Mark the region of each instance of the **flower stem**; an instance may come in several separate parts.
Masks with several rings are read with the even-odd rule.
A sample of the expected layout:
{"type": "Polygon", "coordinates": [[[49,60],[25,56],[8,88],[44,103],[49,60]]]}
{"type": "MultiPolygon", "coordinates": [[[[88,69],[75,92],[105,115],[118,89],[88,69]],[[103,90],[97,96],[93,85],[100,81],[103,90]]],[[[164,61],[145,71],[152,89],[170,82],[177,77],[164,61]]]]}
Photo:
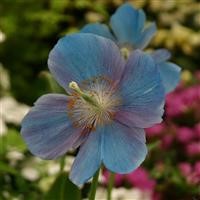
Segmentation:
{"type": "Polygon", "coordinates": [[[110,172],[109,183],[108,182],[107,196],[107,200],[111,200],[112,189],[114,184],[115,174],[112,172],[110,172]]]}
{"type": "Polygon", "coordinates": [[[62,173],[64,169],[65,163],[65,157],[63,156],[60,160],[60,172],[62,173]]]}
{"type": "Polygon", "coordinates": [[[89,200],[95,200],[95,197],[98,184],[98,180],[100,171],[100,167],[96,173],[93,178],[91,187],[89,195],[89,200]]]}

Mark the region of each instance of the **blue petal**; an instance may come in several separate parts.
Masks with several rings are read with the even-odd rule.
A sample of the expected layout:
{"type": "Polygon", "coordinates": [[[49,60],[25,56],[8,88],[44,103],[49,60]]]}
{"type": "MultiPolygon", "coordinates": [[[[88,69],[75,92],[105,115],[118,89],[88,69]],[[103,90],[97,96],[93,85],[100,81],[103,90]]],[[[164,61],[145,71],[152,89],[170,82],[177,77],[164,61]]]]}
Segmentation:
{"type": "Polygon", "coordinates": [[[102,131],[104,129],[98,129],[97,131],[93,132],[90,133],[88,138],[84,144],[82,145],[74,162],[72,168],[70,172],[70,180],[75,184],[78,186],[80,186],[89,180],[95,173],[100,166],[101,164],[101,157],[102,131]]]}
{"type": "Polygon", "coordinates": [[[88,24],[84,26],[81,30],[82,33],[91,33],[104,37],[108,38],[114,41],[115,41],[115,39],[113,35],[111,33],[108,27],[104,24],[96,23],[91,23],[93,24],[88,24]]]}
{"type": "MultiPolygon", "coordinates": [[[[80,130],[73,128],[70,123],[68,118],[66,109],[67,101],[67,96],[59,94],[50,94],[42,96],[38,99],[34,106],[31,110],[25,117],[22,122],[22,126],[21,133],[25,140],[31,152],[36,155],[44,159],[54,159],[66,153],[69,149],[73,147],[73,144],[79,140],[84,140],[80,135],[80,130]]],[[[81,141],[78,142],[81,143],[81,141]]]]}
{"type": "Polygon", "coordinates": [[[130,4],[126,3],[118,8],[116,12],[112,16],[110,22],[112,29],[120,43],[132,43],[130,44],[134,45],[134,43],[138,38],[144,26],[144,23],[146,19],[144,12],[142,10],[138,10],[132,7],[130,4]]]}
{"type": "Polygon", "coordinates": [[[103,140],[103,146],[102,150],[103,162],[108,169],[114,172],[118,173],[122,173],[122,174],[131,172],[132,171],[138,167],[144,160],[146,156],[147,152],[147,148],[145,142],[145,134],[143,129],[137,128],[129,128],[121,124],[114,122],[114,123],[109,125],[105,128],[103,140]]]}
{"type": "Polygon", "coordinates": [[[124,61],[121,56],[118,47],[109,39],[98,36],[93,34],[85,33],[81,33],[62,37],[58,42],[50,53],[48,61],[48,66],[54,77],[62,87],[67,88],[70,81],[74,81],[78,82],[89,79],[95,76],[106,76],[112,78],[110,79],[118,80],[121,75],[122,71],[124,67],[124,61]]]}
{"type": "Polygon", "coordinates": [[[153,58],[156,63],[161,63],[168,60],[169,58],[170,60],[171,54],[168,50],[164,49],[159,49],[154,51],[151,53],[151,54],[153,58]]]}
{"type": "Polygon", "coordinates": [[[178,84],[180,80],[180,74],[181,68],[175,64],[170,62],[164,62],[159,64],[158,63],[158,67],[160,72],[161,78],[163,82],[165,88],[165,92],[168,93],[174,90],[175,88],[178,84]]]}
{"type": "Polygon", "coordinates": [[[145,14],[142,10],[138,10],[132,7],[130,4],[126,3],[118,8],[116,12],[112,16],[110,22],[112,29],[120,44],[130,44],[134,46],[135,43],[138,39],[143,29],[146,18],[145,14]]]}
{"type": "Polygon", "coordinates": [[[119,112],[116,116],[117,119],[123,123],[127,124],[128,126],[133,127],[146,128],[151,126],[156,123],[162,122],[163,108],[163,104],[165,95],[164,93],[164,89],[157,66],[151,56],[140,51],[141,50],[135,50],[130,56],[127,63],[122,81],[121,82],[121,93],[123,100],[123,107],[122,105],[119,112]]]}
{"type": "Polygon", "coordinates": [[[148,45],[150,41],[153,37],[155,34],[157,30],[157,28],[155,24],[156,23],[152,23],[149,27],[145,28],[144,30],[140,35],[137,40],[136,42],[135,40],[134,46],[135,44],[135,48],[142,49],[143,49],[148,45]]]}

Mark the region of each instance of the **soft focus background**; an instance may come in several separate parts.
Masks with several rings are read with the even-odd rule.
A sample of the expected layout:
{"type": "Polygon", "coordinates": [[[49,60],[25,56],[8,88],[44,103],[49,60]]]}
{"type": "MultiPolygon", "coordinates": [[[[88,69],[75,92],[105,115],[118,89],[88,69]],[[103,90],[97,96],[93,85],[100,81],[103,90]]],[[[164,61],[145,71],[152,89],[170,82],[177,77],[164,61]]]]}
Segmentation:
{"type": "MultiPolygon", "coordinates": [[[[109,17],[123,1],[119,0],[17,0],[0,0],[0,108],[0,200],[53,200],[57,199],[78,200],[81,196],[85,199],[90,184],[85,185],[80,193],[66,178],[73,159],[73,152],[63,159],[54,161],[45,161],[31,155],[19,134],[21,120],[32,104],[40,95],[58,89],[47,71],[47,60],[49,52],[59,38],[65,34],[78,31],[85,24],[91,22],[103,22],[108,23],[109,17]]],[[[182,80],[176,91],[167,96],[166,111],[163,123],[147,130],[147,138],[149,150],[148,157],[139,169],[128,175],[117,175],[113,192],[113,200],[200,200],[200,194],[200,4],[198,0],[134,0],[130,3],[145,10],[149,21],[156,21],[159,29],[149,48],[168,48],[172,53],[172,61],[176,63],[182,67],[182,80]]],[[[105,199],[105,191],[109,173],[104,170],[97,193],[97,199],[101,200],[105,199]]]]}

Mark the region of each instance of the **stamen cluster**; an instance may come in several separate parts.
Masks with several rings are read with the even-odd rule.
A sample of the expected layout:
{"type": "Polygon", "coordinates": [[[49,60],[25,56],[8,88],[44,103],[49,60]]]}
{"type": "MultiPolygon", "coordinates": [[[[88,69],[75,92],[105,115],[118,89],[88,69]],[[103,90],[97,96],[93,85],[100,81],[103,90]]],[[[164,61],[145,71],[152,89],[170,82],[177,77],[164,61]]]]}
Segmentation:
{"type": "Polygon", "coordinates": [[[111,80],[109,80],[103,77],[96,77],[86,81],[82,86],[82,91],[79,87],[75,82],[71,82],[70,85],[73,90],[69,101],[67,105],[68,110],[68,114],[70,117],[75,127],[82,127],[91,129],[95,129],[99,125],[103,125],[111,122],[114,116],[121,101],[117,92],[111,80]]]}

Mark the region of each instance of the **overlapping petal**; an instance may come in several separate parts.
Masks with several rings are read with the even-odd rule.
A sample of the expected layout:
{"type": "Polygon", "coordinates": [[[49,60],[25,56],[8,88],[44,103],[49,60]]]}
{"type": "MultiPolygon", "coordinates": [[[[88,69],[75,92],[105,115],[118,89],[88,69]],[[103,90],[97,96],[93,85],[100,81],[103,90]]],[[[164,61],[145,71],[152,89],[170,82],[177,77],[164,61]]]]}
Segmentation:
{"type": "Polygon", "coordinates": [[[154,36],[157,30],[156,24],[154,23],[153,23],[147,27],[142,31],[138,37],[138,38],[133,44],[134,47],[140,49],[144,49],[149,43],[154,36]]]}
{"type": "Polygon", "coordinates": [[[72,168],[70,172],[70,178],[74,184],[78,185],[79,186],[83,184],[91,178],[100,166],[102,158],[101,160],[102,153],[101,155],[102,141],[102,137],[103,127],[101,130],[100,127],[97,131],[93,132],[91,132],[86,142],[82,145],[74,162],[72,168]]]}
{"type": "Polygon", "coordinates": [[[151,54],[156,64],[157,62],[157,64],[167,61],[169,58],[170,60],[171,54],[167,49],[166,49],[160,49],[153,51],[151,54]]]}
{"type": "Polygon", "coordinates": [[[90,23],[92,24],[88,24],[83,27],[80,32],[85,33],[92,33],[103,37],[108,38],[116,42],[116,40],[112,34],[111,33],[107,25],[98,23],[90,23]]]}
{"type": "Polygon", "coordinates": [[[83,137],[80,137],[80,130],[72,127],[68,118],[66,108],[67,110],[67,96],[59,94],[48,94],[39,98],[35,104],[35,105],[31,110],[25,117],[22,123],[21,133],[25,140],[31,152],[36,155],[44,159],[54,159],[66,153],[69,149],[73,148],[73,144],[77,143],[81,144],[84,139],[83,137]]]}
{"type": "Polygon", "coordinates": [[[120,84],[122,97],[123,97],[123,104],[120,109],[115,118],[131,127],[147,128],[151,126],[156,123],[162,122],[163,107],[164,93],[164,89],[157,66],[151,56],[140,51],[141,50],[135,50],[130,56],[126,65],[125,71],[122,79],[120,84]]]}
{"type": "Polygon", "coordinates": [[[55,78],[62,87],[67,88],[70,81],[80,82],[96,76],[102,75],[110,77],[113,80],[118,80],[121,76],[123,69],[124,65],[124,61],[121,56],[118,48],[115,43],[108,39],[92,34],[81,33],[62,37],[58,42],[50,53],[48,61],[48,65],[51,72],[55,78]]]}
{"type": "Polygon", "coordinates": [[[138,39],[141,33],[145,23],[146,17],[143,11],[142,10],[138,10],[134,8],[129,4],[128,3],[119,7],[115,13],[112,16],[110,20],[110,24],[114,33],[118,40],[121,44],[127,43],[131,43],[133,46],[138,39]]]}
{"type": "Polygon", "coordinates": [[[173,63],[169,62],[164,62],[159,64],[158,65],[159,70],[162,80],[163,84],[165,88],[165,92],[168,93],[174,90],[175,88],[178,84],[180,80],[180,74],[181,68],[177,65],[173,63]]]}
{"type": "Polygon", "coordinates": [[[103,136],[103,140],[102,157],[104,165],[110,170],[117,173],[122,173],[122,174],[131,172],[135,169],[142,163],[146,156],[147,152],[147,148],[145,142],[145,134],[143,129],[137,128],[130,128],[119,123],[115,122],[114,123],[109,125],[104,129],[103,136]]]}
{"type": "Polygon", "coordinates": [[[95,131],[91,132],[86,142],[82,145],[78,154],[73,164],[70,174],[70,180],[77,185],[81,185],[91,178],[100,166],[102,162],[109,169],[117,173],[126,173],[130,172],[138,167],[142,162],[145,158],[147,151],[145,135],[144,130],[139,128],[130,128],[117,122],[112,122],[114,123],[99,128],[95,131]]]}
{"type": "Polygon", "coordinates": [[[181,68],[177,65],[173,63],[167,61],[171,56],[170,52],[165,49],[160,49],[155,51],[151,54],[154,60],[157,64],[161,77],[163,84],[165,88],[165,93],[168,93],[174,90],[178,84],[180,80],[180,76],[181,68]]]}
{"type": "MultiPolygon", "coordinates": [[[[155,23],[153,23],[147,27],[145,27],[145,23],[146,19],[145,13],[141,10],[136,9],[127,3],[118,8],[116,12],[112,16],[110,21],[111,27],[117,39],[115,42],[120,46],[126,46],[130,49],[144,49],[148,44],[155,34],[157,29],[155,23]]],[[[155,61],[158,65],[165,89],[165,92],[168,93],[175,89],[180,79],[180,67],[172,63],[165,63],[171,56],[170,52],[165,49],[159,49],[151,54],[155,61]]],[[[110,38],[113,40],[112,35],[109,31],[108,27],[98,24],[97,26],[98,28],[88,25],[88,28],[85,29],[85,32],[92,32],[95,34],[99,34],[105,37],[110,38]]]]}

